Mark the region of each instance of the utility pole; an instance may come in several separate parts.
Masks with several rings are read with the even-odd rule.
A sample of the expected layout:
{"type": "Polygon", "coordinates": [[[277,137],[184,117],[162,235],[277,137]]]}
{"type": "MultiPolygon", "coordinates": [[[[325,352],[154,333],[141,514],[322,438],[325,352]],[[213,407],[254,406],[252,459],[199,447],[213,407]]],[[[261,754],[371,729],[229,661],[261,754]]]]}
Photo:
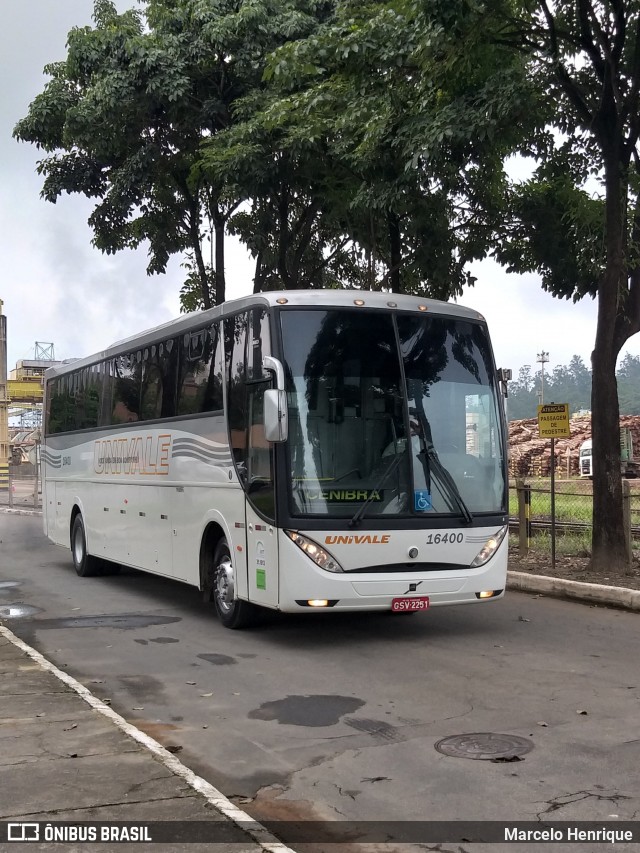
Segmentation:
{"type": "Polygon", "coordinates": [[[537,354],[537,362],[541,364],[541,383],[540,404],[543,405],[544,403],[544,365],[549,362],[549,353],[544,351],[537,354]]]}
{"type": "Polygon", "coordinates": [[[8,416],[7,373],[7,330],[6,317],[2,312],[3,302],[0,298],[0,492],[9,490],[9,449],[8,416]]]}

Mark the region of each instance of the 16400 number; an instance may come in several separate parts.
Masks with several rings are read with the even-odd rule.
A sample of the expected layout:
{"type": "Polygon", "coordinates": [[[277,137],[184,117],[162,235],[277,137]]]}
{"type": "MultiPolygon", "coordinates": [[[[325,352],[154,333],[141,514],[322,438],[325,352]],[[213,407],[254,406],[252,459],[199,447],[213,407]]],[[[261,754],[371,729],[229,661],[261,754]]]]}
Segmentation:
{"type": "Polygon", "coordinates": [[[438,533],[434,534],[428,534],[426,541],[426,545],[437,544],[445,544],[462,543],[464,540],[464,533],[459,532],[457,533],[446,533],[442,534],[438,533]]]}

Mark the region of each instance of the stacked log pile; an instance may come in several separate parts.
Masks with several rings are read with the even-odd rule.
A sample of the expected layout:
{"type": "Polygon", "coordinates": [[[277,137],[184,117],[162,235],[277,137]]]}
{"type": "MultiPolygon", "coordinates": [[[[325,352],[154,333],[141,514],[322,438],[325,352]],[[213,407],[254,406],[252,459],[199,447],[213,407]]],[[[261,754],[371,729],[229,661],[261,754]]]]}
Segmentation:
{"type": "MultiPolygon", "coordinates": [[[[509,468],[511,476],[549,476],[551,468],[551,440],[538,438],[538,423],[536,418],[516,420],[509,422],[509,468]]],[[[574,417],[570,419],[571,438],[555,439],[555,450],[556,474],[562,476],[577,476],[579,472],[579,452],[581,444],[591,437],[591,415],[574,417]]],[[[621,416],[620,427],[628,427],[631,431],[635,458],[640,457],[640,416],[621,416]]]]}

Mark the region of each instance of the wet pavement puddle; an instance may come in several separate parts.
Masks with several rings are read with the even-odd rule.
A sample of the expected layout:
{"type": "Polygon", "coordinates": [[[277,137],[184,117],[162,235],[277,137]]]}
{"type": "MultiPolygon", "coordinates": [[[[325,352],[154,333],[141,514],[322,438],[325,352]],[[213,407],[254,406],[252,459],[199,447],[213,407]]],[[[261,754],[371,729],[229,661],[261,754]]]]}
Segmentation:
{"type": "Polygon", "coordinates": [[[293,695],[280,700],[266,702],[257,709],[249,713],[249,718],[308,727],[319,727],[336,725],[342,716],[353,712],[364,705],[364,701],[354,697],[320,694],[322,695],[293,695]]]}

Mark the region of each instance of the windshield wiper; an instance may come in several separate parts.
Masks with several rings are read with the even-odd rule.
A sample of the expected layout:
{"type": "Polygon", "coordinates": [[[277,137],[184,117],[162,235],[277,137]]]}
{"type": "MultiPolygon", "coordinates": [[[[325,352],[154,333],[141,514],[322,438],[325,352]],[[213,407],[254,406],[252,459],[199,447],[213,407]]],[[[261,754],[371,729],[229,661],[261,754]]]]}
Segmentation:
{"type": "Polygon", "coordinates": [[[453,503],[457,508],[459,513],[467,524],[472,523],[473,518],[451,474],[441,463],[433,445],[425,450],[431,472],[436,474],[440,488],[444,487],[444,496],[449,505],[450,509],[454,510],[453,503]]]}
{"type": "Polygon", "coordinates": [[[371,490],[367,498],[347,524],[352,527],[358,524],[362,518],[367,508],[372,502],[375,496],[382,488],[390,474],[397,468],[404,455],[403,453],[396,453],[391,462],[387,467],[380,478],[374,489],[371,490]]]}
{"type": "Polygon", "coordinates": [[[466,524],[472,524],[473,518],[463,498],[453,477],[440,460],[432,440],[430,425],[423,410],[416,411],[416,412],[421,427],[420,434],[421,451],[418,455],[424,470],[426,482],[429,486],[431,472],[436,475],[441,493],[452,511],[456,508],[466,524]]]}

